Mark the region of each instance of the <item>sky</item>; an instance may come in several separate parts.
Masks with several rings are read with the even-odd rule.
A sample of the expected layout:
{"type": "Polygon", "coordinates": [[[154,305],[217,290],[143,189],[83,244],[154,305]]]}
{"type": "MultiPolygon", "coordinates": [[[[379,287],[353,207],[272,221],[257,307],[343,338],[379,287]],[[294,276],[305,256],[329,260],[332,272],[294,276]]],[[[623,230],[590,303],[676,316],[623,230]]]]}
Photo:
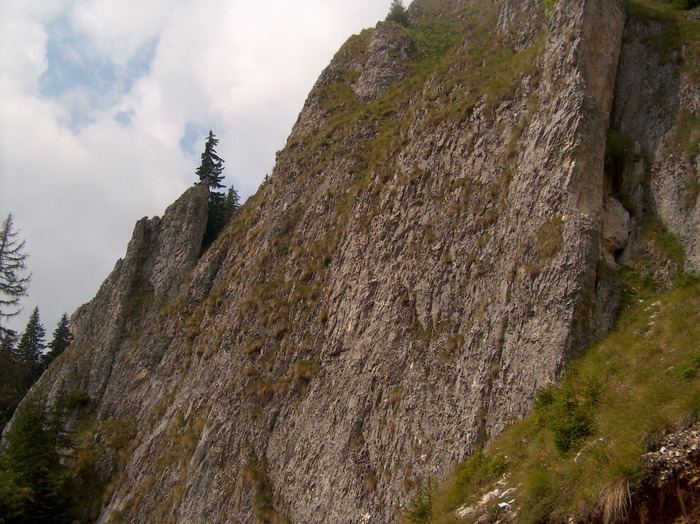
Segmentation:
{"type": "Polygon", "coordinates": [[[21,333],[33,308],[38,305],[48,341],[61,315],[90,300],[126,249],[137,219],[158,215],[197,179],[195,174],[209,129],[219,138],[218,154],[225,160],[226,185],[236,187],[243,200],[253,194],[274,165],[275,152],[282,149],[306,97],[324,67],[347,38],[385,18],[392,0],[129,0],[0,0],[0,222],[12,212],[15,229],[24,240],[31,283],[20,315],[6,324],[21,333]]]}

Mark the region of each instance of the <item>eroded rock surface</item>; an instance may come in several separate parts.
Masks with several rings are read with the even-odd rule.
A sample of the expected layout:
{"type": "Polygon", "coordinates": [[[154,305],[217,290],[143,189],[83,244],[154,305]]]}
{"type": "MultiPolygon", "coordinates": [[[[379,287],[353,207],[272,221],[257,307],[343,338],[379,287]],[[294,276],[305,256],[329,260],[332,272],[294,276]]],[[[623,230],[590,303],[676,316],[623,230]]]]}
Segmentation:
{"type": "Polygon", "coordinates": [[[676,124],[679,104],[698,114],[678,69],[668,68],[637,35],[656,29],[626,22],[622,0],[560,0],[548,15],[543,2],[415,1],[410,9],[414,30],[385,23],[348,40],[316,83],[268,182],[237,214],[219,239],[199,258],[208,200],[201,188],[191,189],[159,219],[139,221],[127,252],[93,300],[73,315],[76,342],[40,379],[45,392],[86,391],[99,419],[135,420],[138,434],[105,502],[99,521],[152,522],[155,517],[191,523],[272,520],[285,515],[293,522],[392,522],[426,477],[444,477],[459,460],[527,412],[537,389],[557,378],[564,365],[611,326],[621,293],[615,266],[634,250],[643,213],[658,213],[688,249],[690,268],[697,255],[697,230],[692,229],[693,210],[671,212],[682,175],[665,177],[686,165],[662,154],[665,141],[676,124]],[[605,165],[609,124],[636,140],[640,152],[613,177],[605,165]],[[670,90],[664,106],[642,111],[656,87],[670,90]],[[437,46],[418,32],[446,26],[437,46]]]}

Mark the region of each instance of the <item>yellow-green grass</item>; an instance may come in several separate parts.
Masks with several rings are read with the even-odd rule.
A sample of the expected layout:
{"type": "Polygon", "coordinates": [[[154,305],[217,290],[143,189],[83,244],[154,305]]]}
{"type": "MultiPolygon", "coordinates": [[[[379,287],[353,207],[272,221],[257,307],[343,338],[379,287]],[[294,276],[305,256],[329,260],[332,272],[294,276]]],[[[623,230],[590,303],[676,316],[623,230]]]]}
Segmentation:
{"type": "MultiPolygon", "coordinates": [[[[518,520],[522,522],[558,521],[570,516],[582,518],[604,509],[607,501],[610,511],[623,510],[627,499],[627,490],[646,475],[641,459],[644,453],[655,449],[664,434],[687,426],[700,419],[700,279],[687,276],[684,283],[662,294],[648,292],[635,294],[625,307],[614,330],[578,360],[569,365],[560,384],[539,391],[532,414],[510,427],[483,452],[477,453],[455,469],[450,479],[440,487],[418,497],[405,517],[406,522],[460,522],[454,511],[464,504],[474,504],[505,472],[509,487],[517,487],[518,520]]],[[[480,511],[497,514],[496,502],[480,511]]]]}

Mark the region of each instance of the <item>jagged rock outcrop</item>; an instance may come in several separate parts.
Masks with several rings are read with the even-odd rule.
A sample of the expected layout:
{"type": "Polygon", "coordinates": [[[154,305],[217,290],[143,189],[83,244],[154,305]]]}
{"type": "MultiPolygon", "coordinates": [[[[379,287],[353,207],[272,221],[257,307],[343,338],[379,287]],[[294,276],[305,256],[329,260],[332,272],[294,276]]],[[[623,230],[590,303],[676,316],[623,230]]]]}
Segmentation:
{"type": "Polygon", "coordinates": [[[44,375],[42,383],[49,386],[48,397],[56,397],[60,391],[84,391],[93,399],[100,399],[100,413],[105,418],[128,418],[132,416],[132,406],[121,401],[125,392],[144,393],[144,402],[148,396],[142,388],[149,388],[150,370],[157,366],[169,344],[168,333],[161,333],[146,350],[132,340],[141,338],[144,329],[156,321],[154,314],[176,297],[198,259],[208,214],[208,194],[205,186],[197,186],[190,189],[167,209],[163,217],[143,218],[137,222],[125,258],[119,261],[92,301],[78,309],[71,317],[71,329],[78,336],[58,366],[54,366],[44,375]]]}
{"type": "Polygon", "coordinates": [[[621,293],[615,267],[632,255],[644,213],[661,217],[686,246],[690,269],[697,257],[697,231],[682,217],[697,216],[697,202],[679,218],[671,212],[678,187],[685,161],[663,156],[664,141],[678,124],[678,103],[697,116],[695,88],[667,63],[647,74],[638,71],[640,63],[653,69],[657,52],[635,35],[655,28],[627,20],[623,0],[559,0],[549,14],[543,2],[415,1],[411,7],[412,29],[384,23],[349,40],[317,80],[270,178],[236,215],[221,237],[198,259],[206,217],[206,193],[193,187],[158,220],[139,222],[126,255],[92,301],[73,315],[74,344],[43,376],[39,386],[51,396],[62,390],[88,392],[98,419],[134,420],[139,428],[127,459],[106,499],[99,521],[247,522],[288,518],[293,522],[391,522],[425,478],[445,476],[453,465],[528,410],[537,388],[554,380],[566,363],[611,326],[621,293]],[[636,139],[640,153],[612,174],[605,157],[610,125],[636,139]],[[652,110],[662,128],[646,129],[639,105],[653,95],[636,78],[668,88],[670,106],[652,110]],[[648,161],[665,180],[640,175],[649,168],[648,161]]]}

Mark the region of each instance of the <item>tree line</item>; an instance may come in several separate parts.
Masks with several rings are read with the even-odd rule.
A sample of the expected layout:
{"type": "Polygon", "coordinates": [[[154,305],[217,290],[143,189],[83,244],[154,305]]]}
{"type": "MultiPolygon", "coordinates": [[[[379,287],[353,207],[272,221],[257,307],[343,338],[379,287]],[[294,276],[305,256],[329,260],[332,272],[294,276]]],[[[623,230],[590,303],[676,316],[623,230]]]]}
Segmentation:
{"type": "Polygon", "coordinates": [[[45,329],[41,322],[38,306],[34,309],[23,332],[19,334],[5,325],[7,320],[18,315],[21,310],[19,304],[21,299],[26,296],[31,275],[27,273],[25,242],[19,238],[19,233],[14,230],[12,214],[8,214],[0,229],[0,378],[0,432],[12,416],[17,406],[30,388],[52,361],[68,347],[73,339],[69,326],[69,316],[64,312],[55,329],[51,340],[47,345],[45,329]]]}
{"type": "Polygon", "coordinates": [[[54,360],[71,344],[73,337],[69,328],[69,317],[65,312],[58,322],[50,342],[46,343],[45,329],[40,320],[39,308],[35,307],[23,332],[18,336],[16,332],[5,328],[0,336],[0,376],[4,377],[0,384],[0,432],[12,416],[17,406],[30,388],[54,360]]]}
{"type": "MultiPolygon", "coordinates": [[[[66,445],[67,439],[59,409],[48,410],[35,400],[28,399],[9,432],[0,453],[0,524],[39,522],[65,522],[65,501],[70,497],[63,471],[61,451],[66,445]]],[[[19,335],[5,324],[7,320],[17,316],[21,312],[20,301],[26,295],[31,276],[27,271],[25,243],[14,228],[12,215],[8,214],[0,229],[0,429],[1,433],[30,388],[52,361],[68,347],[74,338],[69,329],[69,316],[64,313],[58,323],[51,341],[46,345],[46,331],[40,320],[39,307],[34,308],[24,331],[19,335]]]]}

